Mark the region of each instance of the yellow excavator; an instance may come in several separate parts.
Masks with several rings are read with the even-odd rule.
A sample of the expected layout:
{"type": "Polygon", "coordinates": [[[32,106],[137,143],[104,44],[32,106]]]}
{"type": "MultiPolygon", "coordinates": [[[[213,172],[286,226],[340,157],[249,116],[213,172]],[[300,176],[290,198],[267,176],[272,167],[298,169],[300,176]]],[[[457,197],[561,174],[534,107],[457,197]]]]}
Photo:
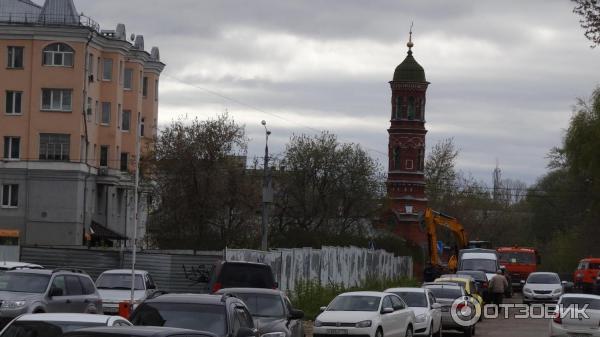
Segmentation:
{"type": "Polygon", "coordinates": [[[425,274],[426,279],[433,277],[446,271],[455,272],[458,264],[458,251],[467,247],[469,243],[467,237],[466,231],[457,219],[448,215],[427,208],[422,219],[428,236],[429,256],[428,266],[426,267],[425,274]],[[452,232],[456,240],[456,244],[453,254],[449,259],[447,267],[443,266],[440,260],[437,243],[437,228],[441,226],[447,228],[452,232]],[[428,272],[431,274],[430,277],[426,277],[428,272]]]}

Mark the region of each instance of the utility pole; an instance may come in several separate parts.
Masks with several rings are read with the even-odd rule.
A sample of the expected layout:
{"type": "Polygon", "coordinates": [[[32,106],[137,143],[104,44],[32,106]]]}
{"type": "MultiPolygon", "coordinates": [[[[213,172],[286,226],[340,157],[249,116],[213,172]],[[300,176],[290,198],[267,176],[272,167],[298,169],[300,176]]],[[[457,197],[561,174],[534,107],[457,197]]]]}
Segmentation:
{"type": "Polygon", "coordinates": [[[265,145],[264,166],[263,187],[262,224],[262,231],[261,250],[266,251],[268,250],[268,236],[269,204],[273,202],[273,195],[269,165],[268,139],[271,133],[266,126],[266,121],[263,120],[261,123],[265,129],[266,141],[265,145]]]}
{"type": "Polygon", "coordinates": [[[135,170],[134,193],[134,208],[133,231],[132,254],[131,277],[130,309],[133,310],[133,306],[135,299],[135,266],[136,262],[137,240],[138,212],[138,198],[139,178],[141,138],[141,113],[138,113],[137,123],[136,130],[136,161],[135,170]]]}

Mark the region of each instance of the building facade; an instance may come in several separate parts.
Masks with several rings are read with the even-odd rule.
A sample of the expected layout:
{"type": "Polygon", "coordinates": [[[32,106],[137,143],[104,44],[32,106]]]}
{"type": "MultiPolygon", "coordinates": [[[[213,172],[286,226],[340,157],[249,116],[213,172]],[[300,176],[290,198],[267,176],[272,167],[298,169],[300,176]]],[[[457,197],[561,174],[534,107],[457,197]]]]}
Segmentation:
{"type": "MultiPolygon", "coordinates": [[[[159,77],[165,65],[160,60],[158,48],[154,47],[150,53],[144,50],[144,36],[128,37],[124,25],[120,24],[113,30],[103,30],[91,19],[78,14],[72,0],[47,0],[40,6],[28,0],[2,0],[0,7],[0,138],[3,150],[0,162],[0,229],[18,229],[21,244],[82,245],[87,240],[111,240],[125,242],[133,233],[133,196],[136,144],[140,138],[142,152],[147,150],[157,131],[159,77]]],[[[138,231],[144,233],[144,206],[142,201],[138,231]]]]}
{"type": "Polygon", "coordinates": [[[409,50],[405,59],[395,70],[393,79],[390,83],[391,91],[391,113],[390,126],[388,130],[389,137],[388,152],[388,176],[386,184],[390,208],[388,219],[396,233],[419,246],[425,247],[427,243],[427,237],[424,230],[420,225],[419,218],[424,212],[427,206],[427,200],[425,192],[424,168],[425,162],[425,138],[427,131],[425,127],[425,116],[426,92],[429,84],[426,80],[424,69],[417,63],[412,54],[413,42],[409,41],[408,46],[409,50]]]}

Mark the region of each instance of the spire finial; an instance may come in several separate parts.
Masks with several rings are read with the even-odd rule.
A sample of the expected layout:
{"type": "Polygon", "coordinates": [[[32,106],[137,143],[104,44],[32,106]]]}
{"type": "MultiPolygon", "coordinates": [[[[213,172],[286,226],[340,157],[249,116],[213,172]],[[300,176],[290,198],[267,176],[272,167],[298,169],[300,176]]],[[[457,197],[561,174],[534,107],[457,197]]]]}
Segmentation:
{"type": "Polygon", "coordinates": [[[414,23],[415,22],[411,22],[411,24],[409,32],[409,42],[407,44],[408,49],[409,47],[409,52],[411,52],[411,49],[414,45],[412,41],[412,31],[414,23]]]}

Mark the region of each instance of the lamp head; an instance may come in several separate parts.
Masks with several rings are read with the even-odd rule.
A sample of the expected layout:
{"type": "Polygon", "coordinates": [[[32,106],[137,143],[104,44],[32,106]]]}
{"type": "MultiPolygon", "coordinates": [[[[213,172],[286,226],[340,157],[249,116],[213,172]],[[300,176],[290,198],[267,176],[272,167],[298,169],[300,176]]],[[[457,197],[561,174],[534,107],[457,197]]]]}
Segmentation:
{"type": "Polygon", "coordinates": [[[266,121],[264,120],[262,120],[261,123],[264,127],[266,125],[266,121]]]}

